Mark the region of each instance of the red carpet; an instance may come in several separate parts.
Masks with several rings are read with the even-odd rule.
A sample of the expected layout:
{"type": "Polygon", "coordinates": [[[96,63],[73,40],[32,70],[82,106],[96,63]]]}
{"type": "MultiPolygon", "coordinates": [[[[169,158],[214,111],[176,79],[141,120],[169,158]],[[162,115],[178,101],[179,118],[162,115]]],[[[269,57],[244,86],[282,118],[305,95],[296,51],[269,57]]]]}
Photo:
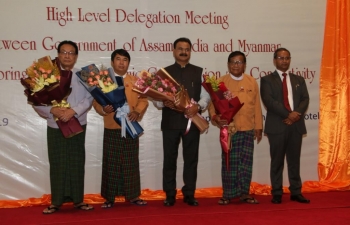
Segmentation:
{"type": "Polygon", "coordinates": [[[198,199],[201,206],[195,207],[191,207],[184,203],[179,199],[174,207],[164,207],[161,201],[148,201],[148,206],[137,206],[126,203],[116,203],[114,207],[110,209],[101,209],[100,205],[94,205],[95,209],[91,211],[85,211],[74,209],[72,205],[63,206],[59,211],[51,215],[44,215],[41,213],[44,207],[40,206],[5,209],[0,209],[0,224],[81,224],[87,225],[120,224],[134,224],[153,225],[164,224],[171,225],[220,224],[256,224],[289,225],[306,224],[310,225],[314,224],[321,225],[338,224],[336,225],[348,224],[350,220],[350,191],[338,192],[311,193],[303,195],[311,200],[311,204],[302,204],[290,201],[288,194],[283,195],[282,204],[276,205],[270,203],[271,196],[255,196],[260,202],[260,204],[254,205],[243,203],[235,200],[226,206],[221,206],[217,204],[218,198],[214,198],[198,199]]]}

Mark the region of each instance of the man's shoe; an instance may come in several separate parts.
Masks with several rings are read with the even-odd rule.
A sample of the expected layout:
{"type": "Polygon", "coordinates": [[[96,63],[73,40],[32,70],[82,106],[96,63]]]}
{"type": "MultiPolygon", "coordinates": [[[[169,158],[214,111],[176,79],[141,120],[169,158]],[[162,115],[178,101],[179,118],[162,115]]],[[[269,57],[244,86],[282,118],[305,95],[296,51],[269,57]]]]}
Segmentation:
{"type": "Polygon", "coordinates": [[[300,203],[310,203],[310,200],[305,198],[302,194],[297,194],[299,195],[291,195],[290,198],[291,201],[296,201],[300,203]]]}
{"type": "Polygon", "coordinates": [[[164,200],[163,205],[167,207],[174,206],[175,202],[175,198],[166,198],[166,200],[164,200]]]}
{"type": "Polygon", "coordinates": [[[271,201],[273,204],[281,204],[282,200],[282,196],[280,195],[273,195],[273,197],[271,201]]]}
{"type": "Polygon", "coordinates": [[[184,197],[183,201],[189,205],[192,206],[198,206],[199,204],[197,200],[193,197],[191,197],[185,196],[187,197],[184,197]]]}

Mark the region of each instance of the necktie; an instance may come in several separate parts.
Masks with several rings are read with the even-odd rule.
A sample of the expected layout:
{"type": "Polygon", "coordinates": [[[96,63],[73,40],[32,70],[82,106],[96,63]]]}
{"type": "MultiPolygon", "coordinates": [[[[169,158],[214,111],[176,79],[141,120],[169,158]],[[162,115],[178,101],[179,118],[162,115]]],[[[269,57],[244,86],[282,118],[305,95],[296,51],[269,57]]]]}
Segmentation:
{"type": "Polygon", "coordinates": [[[283,88],[283,99],[285,108],[289,111],[292,111],[289,104],[288,97],[288,91],[286,78],[287,74],[285,73],[282,74],[283,78],[282,86],[283,88]]]}

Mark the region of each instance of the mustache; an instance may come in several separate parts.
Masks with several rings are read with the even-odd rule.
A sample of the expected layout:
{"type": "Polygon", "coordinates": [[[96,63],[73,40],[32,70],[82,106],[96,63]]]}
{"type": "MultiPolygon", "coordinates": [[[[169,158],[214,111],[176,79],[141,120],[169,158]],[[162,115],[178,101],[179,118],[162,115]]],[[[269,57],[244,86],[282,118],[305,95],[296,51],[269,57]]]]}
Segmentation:
{"type": "Polygon", "coordinates": [[[185,53],[180,53],[180,56],[189,56],[185,53]]]}

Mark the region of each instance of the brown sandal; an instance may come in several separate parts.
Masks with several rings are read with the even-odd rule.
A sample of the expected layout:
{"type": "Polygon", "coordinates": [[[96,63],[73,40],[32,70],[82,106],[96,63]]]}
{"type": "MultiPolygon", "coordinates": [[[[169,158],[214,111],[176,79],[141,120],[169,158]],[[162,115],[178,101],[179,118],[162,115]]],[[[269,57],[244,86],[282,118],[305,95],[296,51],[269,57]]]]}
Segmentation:
{"type": "Polygon", "coordinates": [[[218,202],[219,205],[228,205],[230,202],[230,200],[225,198],[221,198],[218,202]]]}
{"type": "Polygon", "coordinates": [[[143,206],[147,205],[147,202],[141,199],[137,198],[138,199],[130,200],[130,203],[138,206],[143,206]]]}
{"type": "Polygon", "coordinates": [[[114,202],[112,201],[108,201],[104,202],[101,206],[101,208],[105,209],[112,208],[114,206],[114,202]]]}
{"type": "Polygon", "coordinates": [[[75,208],[86,211],[93,210],[94,208],[88,204],[87,204],[83,202],[82,203],[76,204],[74,206],[75,208]]]}
{"type": "Polygon", "coordinates": [[[50,206],[46,208],[43,210],[43,214],[50,214],[54,213],[59,210],[59,207],[58,207],[54,205],[50,205],[50,206]]]}
{"type": "Polygon", "coordinates": [[[250,204],[259,204],[258,200],[253,197],[246,195],[248,196],[244,196],[240,197],[240,201],[250,204]]]}

